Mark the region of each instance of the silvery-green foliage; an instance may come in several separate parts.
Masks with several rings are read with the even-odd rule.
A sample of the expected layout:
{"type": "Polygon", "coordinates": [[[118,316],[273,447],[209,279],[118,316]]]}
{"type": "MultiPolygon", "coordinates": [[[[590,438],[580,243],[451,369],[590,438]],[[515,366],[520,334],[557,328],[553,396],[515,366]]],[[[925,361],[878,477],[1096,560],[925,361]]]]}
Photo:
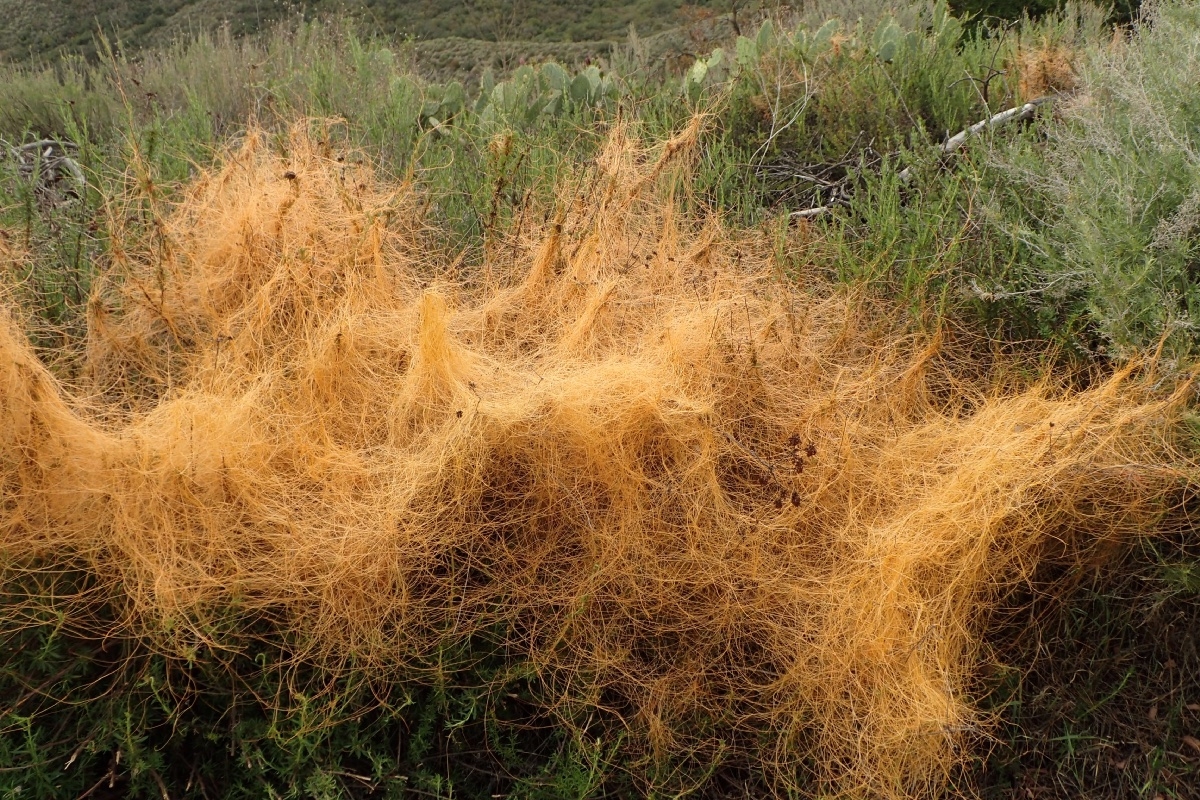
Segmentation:
{"type": "Polygon", "coordinates": [[[1177,356],[1195,352],[1200,339],[1200,144],[1200,5],[1189,0],[1172,0],[1151,6],[1129,39],[1115,38],[1109,47],[1088,49],[1078,64],[1081,91],[1060,105],[1061,118],[1048,126],[1045,143],[1024,142],[1002,154],[1000,164],[1028,199],[1019,219],[1008,218],[1008,232],[1036,252],[1038,268],[1017,290],[1034,294],[1043,304],[1074,304],[1088,317],[1109,350],[1124,354],[1165,345],[1166,354],[1177,356]]]}

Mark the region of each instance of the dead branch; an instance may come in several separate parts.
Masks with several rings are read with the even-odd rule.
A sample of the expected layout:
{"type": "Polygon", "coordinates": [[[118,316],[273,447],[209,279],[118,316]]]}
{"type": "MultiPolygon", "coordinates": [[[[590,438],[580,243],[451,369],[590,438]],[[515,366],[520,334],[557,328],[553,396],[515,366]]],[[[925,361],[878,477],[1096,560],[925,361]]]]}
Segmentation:
{"type": "MultiPolygon", "coordinates": [[[[1038,107],[1055,100],[1057,96],[1045,96],[998,113],[966,128],[936,147],[941,154],[948,154],[957,150],[971,137],[977,135],[985,130],[1032,117],[1038,107]]],[[[836,203],[817,207],[795,211],[788,214],[792,218],[813,218],[821,216],[833,209],[836,203]]],[[[906,185],[912,178],[911,167],[906,167],[898,175],[900,181],[906,185]]]]}

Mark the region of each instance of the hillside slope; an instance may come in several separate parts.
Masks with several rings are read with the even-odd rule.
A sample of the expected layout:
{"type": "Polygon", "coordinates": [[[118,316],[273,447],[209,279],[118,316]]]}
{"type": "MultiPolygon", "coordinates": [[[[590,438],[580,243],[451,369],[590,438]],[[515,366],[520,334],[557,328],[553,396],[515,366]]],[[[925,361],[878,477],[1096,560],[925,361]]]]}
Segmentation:
{"type": "Polygon", "coordinates": [[[597,0],[584,4],[563,0],[369,0],[315,0],[300,7],[274,0],[35,0],[0,0],[0,18],[7,21],[0,29],[0,60],[18,61],[32,57],[52,57],[63,52],[93,53],[95,33],[100,29],[132,49],[162,44],[178,34],[228,23],[235,34],[252,32],[288,14],[314,15],[348,13],[386,36],[411,37],[420,40],[455,37],[496,41],[514,40],[563,42],[623,39],[631,24],[645,34],[678,24],[689,15],[703,15],[725,10],[728,0],[699,0],[685,5],[684,0],[597,0]]]}

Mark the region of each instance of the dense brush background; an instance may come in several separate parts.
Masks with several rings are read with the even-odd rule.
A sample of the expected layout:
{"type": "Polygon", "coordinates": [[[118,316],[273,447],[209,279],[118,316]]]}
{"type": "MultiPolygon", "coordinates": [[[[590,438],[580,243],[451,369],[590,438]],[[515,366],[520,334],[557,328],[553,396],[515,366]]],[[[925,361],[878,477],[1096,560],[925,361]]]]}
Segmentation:
{"type": "MultiPolygon", "coordinates": [[[[722,2],[555,3],[378,3],[364,5],[188,2],[0,2],[0,140],[69,139],[88,186],[76,199],[69,178],[48,182],[10,158],[0,162],[0,256],[10,303],[28,312],[20,323],[45,362],[67,381],[80,363],[91,283],[114,259],[113,243],[152,230],[184,186],[253,121],[281,137],[298,116],[343,120],[325,132],[338,151],[373,164],[385,181],[410,181],[421,199],[421,248],[467,271],[518,226],[526,209],[546,206],[558,181],[594,159],[616,119],[631,122],[646,141],[664,140],[705,112],[687,202],[773,243],[776,266],[795,280],[835,280],[905,309],[913,331],[954,331],[984,359],[1002,354],[1081,375],[1104,373],[1119,359],[1157,348],[1166,375],[1194,364],[1200,236],[1200,5],[1180,0],[1136,8],[971,1],[954,6],[824,0],[790,6],[722,2]],[[948,136],[1002,109],[1053,95],[1032,120],[988,131],[951,156],[936,149],[948,136]]],[[[83,568],[75,575],[25,573],[2,588],[6,617],[25,621],[0,633],[0,794],[6,797],[625,797],[648,784],[693,786],[701,796],[756,796],[764,792],[763,773],[745,762],[672,776],[621,761],[622,735],[589,738],[543,714],[532,671],[471,640],[446,651],[433,674],[373,680],[363,673],[294,659],[294,645],[260,620],[248,631],[234,609],[209,632],[221,650],[164,653],[74,625],[63,586],[84,597],[99,591],[83,568]]],[[[996,797],[1200,797],[1200,543],[1186,525],[1085,567],[1047,562],[993,622],[973,700],[1001,721],[955,776],[950,792],[996,797]]]]}

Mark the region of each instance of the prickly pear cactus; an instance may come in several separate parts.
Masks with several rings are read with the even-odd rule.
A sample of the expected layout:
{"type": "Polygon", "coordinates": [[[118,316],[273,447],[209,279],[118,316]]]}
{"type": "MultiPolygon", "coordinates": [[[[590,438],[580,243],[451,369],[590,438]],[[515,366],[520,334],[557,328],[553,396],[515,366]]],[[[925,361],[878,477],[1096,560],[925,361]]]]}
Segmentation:
{"type": "Polygon", "coordinates": [[[521,66],[505,81],[497,82],[489,69],[481,80],[480,95],[474,108],[484,122],[498,122],[506,124],[531,124],[541,117],[552,117],[579,110],[601,107],[619,98],[619,88],[612,78],[603,74],[594,64],[573,75],[557,63],[549,62],[536,69],[529,66],[521,66]]]}

